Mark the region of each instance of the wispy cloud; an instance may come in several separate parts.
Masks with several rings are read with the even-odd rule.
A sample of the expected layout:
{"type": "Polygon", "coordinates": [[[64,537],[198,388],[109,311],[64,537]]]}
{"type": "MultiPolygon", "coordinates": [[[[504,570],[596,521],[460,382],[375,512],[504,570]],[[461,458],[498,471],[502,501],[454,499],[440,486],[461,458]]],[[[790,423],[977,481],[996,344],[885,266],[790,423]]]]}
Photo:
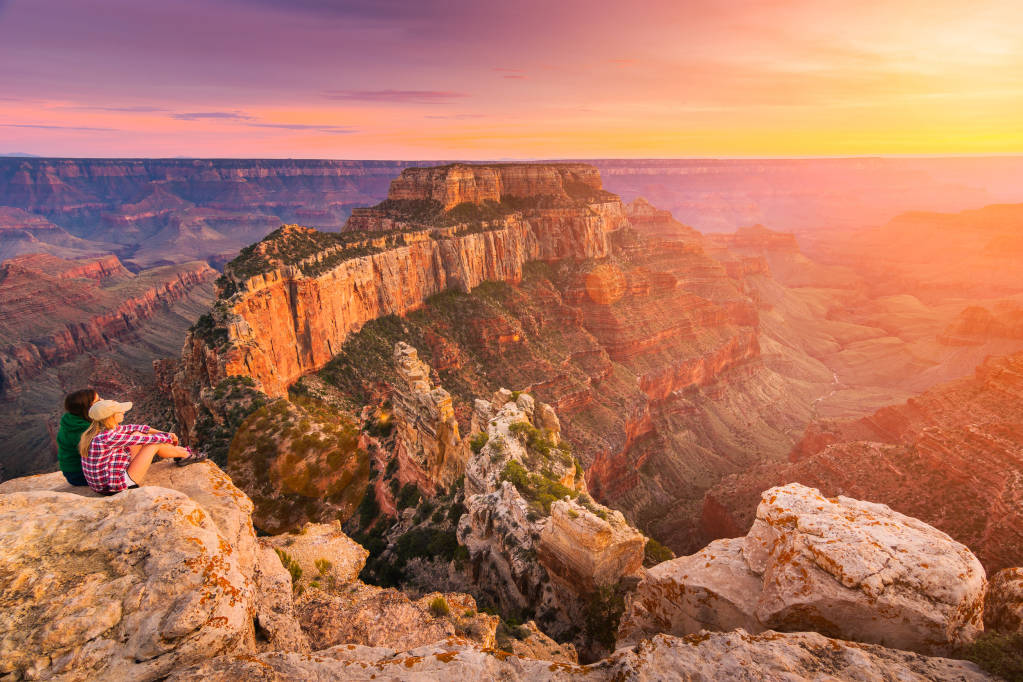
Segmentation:
{"type": "Polygon", "coordinates": [[[403,103],[437,103],[467,97],[467,94],[453,91],[423,90],[403,90],[386,89],[382,90],[329,90],[322,95],[328,99],[353,101],[403,103]]]}
{"type": "Polygon", "coordinates": [[[425,118],[430,119],[462,120],[485,118],[486,114],[470,113],[462,113],[464,114],[440,115],[426,115],[425,118]]]}
{"type": "Polygon", "coordinates": [[[51,130],[63,130],[105,132],[116,131],[119,129],[104,127],[65,126],[59,125],[31,124],[0,124],[0,127],[6,127],[25,128],[51,130]]]}
{"type": "Polygon", "coordinates": [[[202,120],[250,120],[253,118],[245,113],[237,112],[197,112],[175,113],[169,116],[174,119],[191,121],[202,120]]]}
{"type": "Polygon", "coordinates": [[[74,106],[59,107],[63,109],[94,111],[101,111],[131,113],[156,113],[168,111],[165,107],[147,106],[110,106],[88,105],[74,105],[74,106]]]}
{"type": "Polygon", "coordinates": [[[358,129],[348,127],[338,126],[307,124],[269,123],[247,123],[246,125],[250,127],[279,129],[301,131],[311,131],[332,134],[352,134],[360,132],[358,129]]]}

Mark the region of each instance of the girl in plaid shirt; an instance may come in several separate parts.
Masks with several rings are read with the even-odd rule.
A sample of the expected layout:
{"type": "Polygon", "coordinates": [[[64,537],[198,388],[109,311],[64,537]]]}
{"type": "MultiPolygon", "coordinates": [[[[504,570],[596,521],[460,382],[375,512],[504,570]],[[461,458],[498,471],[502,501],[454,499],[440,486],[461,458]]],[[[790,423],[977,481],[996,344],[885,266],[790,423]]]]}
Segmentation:
{"type": "Polygon", "coordinates": [[[82,436],[79,447],[82,458],[82,469],[88,485],[97,492],[108,495],[116,493],[128,488],[136,488],[143,480],[148,471],[154,457],[174,459],[178,465],[185,465],[206,459],[205,455],[193,454],[189,449],[179,446],[176,434],[157,431],[146,425],[122,424],[125,412],[131,409],[132,403],[121,403],[110,400],[99,400],[90,407],[89,414],[92,423],[82,436]]]}

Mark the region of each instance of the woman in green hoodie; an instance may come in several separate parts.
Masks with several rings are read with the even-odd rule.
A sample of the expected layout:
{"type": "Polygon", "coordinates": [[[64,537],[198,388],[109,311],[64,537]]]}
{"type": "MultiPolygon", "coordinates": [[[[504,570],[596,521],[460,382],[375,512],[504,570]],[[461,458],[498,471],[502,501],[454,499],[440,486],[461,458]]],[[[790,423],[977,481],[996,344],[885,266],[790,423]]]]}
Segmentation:
{"type": "Polygon", "coordinates": [[[74,486],[88,486],[83,473],[79,448],[80,438],[92,423],[87,414],[92,404],[99,400],[97,392],[92,389],[84,389],[68,394],[65,398],[64,405],[66,412],[61,418],[57,439],[59,468],[69,483],[74,486]]]}

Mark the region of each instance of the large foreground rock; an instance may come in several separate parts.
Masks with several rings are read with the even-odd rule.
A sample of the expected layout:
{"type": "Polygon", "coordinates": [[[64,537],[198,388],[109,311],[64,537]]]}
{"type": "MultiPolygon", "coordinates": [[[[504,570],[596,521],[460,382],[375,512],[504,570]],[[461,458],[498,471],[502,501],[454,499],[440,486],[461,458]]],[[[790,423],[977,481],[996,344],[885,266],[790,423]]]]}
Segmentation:
{"type": "Polygon", "coordinates": [[[985,579],[984,569],[968,549],[932,527],[880,505],[841,497],[829,499],[802,485],[792,484],[765,491],[753,527],[744,539],[716,541],[697,554],[665,562],[651,569],[630,600],[620,628],[619,642],[633,642],[661,631],[683,636],[704,628],[723,631],[740,626],[755,631],[771,628],[788,631],[811,630],[837,637],[928,653],[942,653],[972,641],[981,630],[985,579]]]}
{"type": "Polygon", "coordinates": [[[525,659],[475,647],[454,639],[402,652],[381,648],[344,645],[307,655],[287,654],[266,654],[256,657],[223,657],[177,673],[168,679],[179,682],[201,679],[207,682],[233,682],[240,679],[277,680],[498,680],[684,680],[688,682],[715,682],[719,680],[769,680],[773,682],[812,680],[854,680],[858,682],[928,682],[936,680],[978,681],[991,679],[972,664],[962,661],[927,657],[877,646],[838,641],[813,633],[764,633],[754,636],[739,630],[728,633],[709,633],[683,638],[661,635],[588,666],[525,659]]]}
{"type": "Polygon", "coordinates": [[[219,531],[210,514],[182,493],[163,488],[145,487],[102,499],[42,490],[0,494],[0,676],[12,673],[17,677],[46,678],[56,676],[71,680],[102,679],[154,679],[219,653],[252,650],[252,584],[240,568],[238,553],[219,531]]]}
{"type": "Polygon", "coordinates": [[[984,617],[984,623],[986,628],[1007,634],[1016,633],[1023,635],[1023,568],[1016,567],[1004,569],[993,576],[989,584],[985,598],[984,617]]]}

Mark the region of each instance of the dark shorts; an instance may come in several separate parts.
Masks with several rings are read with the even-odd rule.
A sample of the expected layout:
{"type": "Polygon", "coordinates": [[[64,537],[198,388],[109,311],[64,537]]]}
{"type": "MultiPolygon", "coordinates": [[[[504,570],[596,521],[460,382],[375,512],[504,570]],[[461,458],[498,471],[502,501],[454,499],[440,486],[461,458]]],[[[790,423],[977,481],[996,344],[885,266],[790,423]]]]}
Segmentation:
{"type": "Polygon", "coordinates": [[[68,483],[73,486],[87,486],[88,484],[83,473],[79,471],[80,472],[62,472],[68,483]]]}

